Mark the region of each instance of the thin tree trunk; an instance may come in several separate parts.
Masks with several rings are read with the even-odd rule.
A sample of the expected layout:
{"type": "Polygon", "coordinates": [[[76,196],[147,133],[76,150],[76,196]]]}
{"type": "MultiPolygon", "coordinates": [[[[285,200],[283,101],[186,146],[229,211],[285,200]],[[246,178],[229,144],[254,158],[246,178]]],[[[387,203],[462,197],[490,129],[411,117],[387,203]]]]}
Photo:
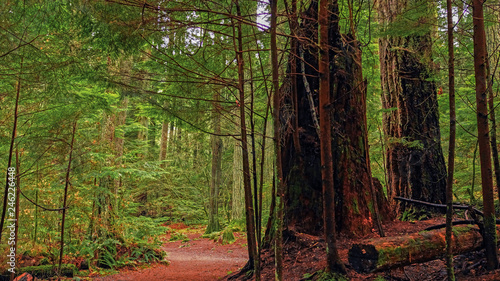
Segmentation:
{"type": "MultiPolygon", "coordinates": [[[[273,180],[271,190],[271,200],[269,212],[269,217],[267,223],[265,232],[262,245],[263,249],[270,249],[272,245],[272,242],[276,239],[275,234],[276,227],[275,229],[274,224],[276,220],[276,211],[275,213],[276,205],[276,182],[275,163],[273,163],[273,180]]],[[[283,278],[281,277],[280,281],[283,278]]]]}
{"type": "Polygon", "coordinates": [[[77,120],[76,118],[73,124],[72,138],[70,144],[70,149],[67,169],[66,172],[65,184],[63,200],[62,220],[61,223],[61,232],[60,251],[58,269],[58,277],[61,273],[62,262],[64,250],[64,241],[65,227],[66,215],[67,197],[70,180],[70,176],[71,166],[73,154],[74,143],[77,127],[77,120]]]}
{"type": "Polygon", "coordinates": [[[232,199],[232,205],[231,216],[233,220],[238,220],[243,217],[244,203],[243,175],[242,160],[242,154],[241,141],[236,139],[235,140],[234,146],[233,163],[233,176],[232,199]]]}
{"type": "MultiPolygon", "coordinates": [[[[252,67],[250,67],[249,70],[250,78],[249,82],[250,86],[250,110],[249,114],[250,124],[250,129],[252,164],[251,170],[253,187],[254,207],[255,214],[256,232],[257,257],[260,261],[260,255],[261,249],[260,245],[261,241],[261,219],[259,215],[259,194],[257,174],[257,163],[255,137],[255,128],[254,107],[255,99],[254,86],[253,82],[254,80],[252,67]]],[[[252,57],[251,53],[248,53],[248,62],[250,66],[252,65],[252,57]]]]}
{"type": "MultiPolygon", "coordinates": [[[[208,225],[206,229],[205,233],[210,233],[219,231],[221,230],[218,213],[218,198],[220,185],[221,181],[222,165],[222,140],[220,136],[221,132],[221,114],[219,106],[215,101],[212,108],[214,108],[213,117],[214,134],[211,136],[212,142],[212,156],[211,179],[210,185],[209,210],[209,218],[208,225]]],[[[214,100],[218,101],[220,97],[219,91],[214,96],[214,100]]]]}
{"type": "Polygon", "coordinates": [[[497,133],[497,129],[496,118],[494,102],[493,85],[493,76],[491,75],[490,62],[489,56],[486,61],[487,80],[488,98],[488,102],[489,116],[491,124],[491,144],[494,169],[496,188],[498,196],[500,196],[500,162],[498,149],[497,144],[497,139],[496,135],[497,133]]]}
{"type": "MultiPolygon", "coordinates": [[[[12,163],[12,158],[14,149],[14,145],[17,133],[17,124],[19,113],[18,115],[20,97],[21,85],[21,79],[19,73],[16,90],[16,98],[14,112],[14,117],[10,145],[8,157],[7,168],[10,168],[12,163]]],[[[6,214],[9,183],[9,175],[7,171],[6,176],[6,185],[4,191],[4,196],[2,213],[0,223],[0,243],[2,237],[5,218],[6,214]]],[[[21,60],[21,72],[23,67],[24,56],[21,60]]]]}
{"type": "MultiPolygon", "coordinates": [[[[18,250],[19,246],[19,212],[20,202],[19,198],[20,194],[20,167],[19,152],[17,146],[16,148],[16,185],[17,187],[15,191],[16,196],[15,201],[15,230],[14,228],[15,236],[15,240],[14,255],[16,258],[18,250]]],[[[15,273],[11,272],[10,276],[10,280],[13,281],[15,278],[15,273]]]]}
{"type": "Polygon", "coordinates": [[[279,201],[277,215],[277,221],[278,225],[277,234],[275,240],[275,267],[276,271],[275,275],[277,281],[283,281],[283,210],[284,206],[283,202],[284,198],[284,186],[281,162],[281,147],[280,122],[280,108],[279,75],[278,71],[279,69],[277,47],[277,36],[276,32],[277,24],[277,0],[270,0],[271,10],[271,58],[272,70],[273,92],[273,106],[274,110],[273,112],[274,138],[276,161],[277,178],[273,180],[278,182],[278,188],[277,197],[279,197],[279,201]]]}
{"type": "MultiPolygon", "coordinates": [[[[319,5],[318,19],[319,23],[319,44],[320,48],[319,55],[319,107],[321,171],[323,198],[323,208],[324,232],[326,244],[327,266],[326,270],[329,272],[338,272],[345,273],[345,268],[338,254],[336,242],[335,201],[335,196],[333,174],[333,164],[331,142],[331,112],[330,97],[329,40],[328,36],[329,26],[329,15],[330,1],[326,0],[320,0],[319,5]]],[[[333,5],[337,5],[336,0],[334,0],[333,5]]]]}
{"type": "MultiPolygon", "coordinates": [[[[114,146],[113,150],[115,153],[114,166],[119,169],[121,168],[123,161],[124,148],[125,140],[125,134],[122,127],[126,124],[127,112],[128,104],[129,100],[128,97],[124,97],[120,103],[119,109],[118,109],[115,127],[115,135],[117,127],[120,133],[115,136],[113,146],[114,146]]],[[[119,189],[123,184],[121,175],[120,177],[114,179],[113,181],[114,185],[113,189],[114,200],[112,209],[116,214],[119,210],[118,197],[119,189]]]]}
{"type": "MultiPolygon", "coordinates": [[[[249,258],[249,262],[246,269],[255,270],[256,279],[260,277],[259,271],[260,269],[256,246],[255,226],[254,207],[253,209],[251,184],[249,160],[248,145],[245,111],[245,92],[244,88],[245,80],[244,68],[243,47],[243,40],[242,23],[239,19],[233,26],[233,33],[235,28],[237,33],[233,36],[236,54],[238,69],[238,86],[240,107],[240,119],[241,137],[243,169],[243,179],[245,195],[245,200],[247,235],[249,258]]],[[[241,10],[239,0],[235,0],[237,17],[241,19],[241,10]]]]}
{"type": "Polygon", "coordinates": [[[478,124],[478,136],[481,167],[482,188],[484,215],[484,243],[486,251],[487,267],[490,271],[499,267],[496,240],[495,219],[494,199],[492,175],[491,158],[491,150],[489,136],[489,131],[487,101],[487,90],[486,65],[487,61],[486,38],[484,25],[483,0],[473,0],[473,18],[474,32],[473,36],[474,48],[474,62],[476,89],[477,120],[478,124]]]}
{"type": "MultiPolygon", "coordinates": [[[[500,204],[500,163],[496,137],[497,126],[495,117],[494,102],[495,96],[493,92],[493,87],[495,84],[495,80],[500,77],[499,61],[500,56],[499,55],[498,48],[500,44],[500,32],[498,28],[498,24],[493,24],[486,28],[487,52],[488,50],[487,71],[488,87],[489,97],[489,106],[491,125],[491,143],[494,164],[494,168],[498,201],[500,204]]],[[[491,6],[485,6],[485,11],[492,15],[494,20],[500,23],[500,11],[494,7],[493,8],[494,3],[490,3],[491,6]]],[[[497,96],[498,94],[498,88],[497,90],[497,96]]]]}
{"type": "Polygon", "coordinates": [[[166,160],[167,148],[168,139],[169,123],[165,121],[162,124],[162,130],[160,147],[159,160],[160,162],[161,160],[161,167],[165,168],[166,166],[165,162],[164,161],[166,160]]]}
{"type": "Polygon", "coordinates": [[[452,0],[447,0],[447,24],[448,44],[449,62],[448,60],[449,90],[450,127],[448,162],[448,172],[446,194],[446,203],[447,207],[446,216],[446,231],[445,235],[446,243],[446,257],[447,275],[448,281],[454,281],[455,279],[453,260],[452,230],[453,208],[453,182],[455,154],[456,132],[456,121],[455,98],[455,78],[454,55],[453,17],[452,10],[452,0]]]}

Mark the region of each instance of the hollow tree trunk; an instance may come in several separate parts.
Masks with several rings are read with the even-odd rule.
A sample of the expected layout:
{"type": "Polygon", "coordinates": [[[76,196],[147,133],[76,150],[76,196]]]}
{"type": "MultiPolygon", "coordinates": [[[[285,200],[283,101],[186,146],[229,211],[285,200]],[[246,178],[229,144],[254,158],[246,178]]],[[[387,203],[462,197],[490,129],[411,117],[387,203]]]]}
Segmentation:
{"type": "Polygon", "coordinates": [[[440,132],[436,88],[435,83],[431,81],[432,65],[431,51],[432,47],[431,31],[432,13],[433,4],[414,0],[399,1],[393,0],[380,0],[378,6],[382,26],[388,34],[379,40],[380,64],[382,87],[382,102],[384,110],[384,132],[388,141],[388,147],[386,152],[387,184],[389,197],[399,196],[438,203],[445,203],[446,169],[440,141],[440,132]],[[420,13],[429,14],[420,18],[420,24],[414,28],[411,34],[399,32],[398,26],[405,24],[404,13],[411,9],[420,9],[420,13]]]}

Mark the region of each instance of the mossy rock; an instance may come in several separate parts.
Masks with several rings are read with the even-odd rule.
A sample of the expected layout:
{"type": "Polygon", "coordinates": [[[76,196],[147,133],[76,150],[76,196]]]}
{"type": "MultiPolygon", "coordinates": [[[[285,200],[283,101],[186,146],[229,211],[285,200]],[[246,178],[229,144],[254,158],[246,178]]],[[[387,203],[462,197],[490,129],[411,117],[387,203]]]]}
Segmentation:
{"type": "MultiPolygon", "coordinates": [[[[34,277],[42,279],[47,279],[51,277],[57,276],[58,265],[42,265],[40,266],[33,266],[21,268],[16,270],[16,276],[26,272],[30,274],[34,277]]],[[[78,271],[76,266],[73,264],[63,264],[61,268],[61,276],[68,277],[74,277],[75,273],[78,271]]],[[[5,271],[3,275],[7,275],[10,273],[5,271]]]]}

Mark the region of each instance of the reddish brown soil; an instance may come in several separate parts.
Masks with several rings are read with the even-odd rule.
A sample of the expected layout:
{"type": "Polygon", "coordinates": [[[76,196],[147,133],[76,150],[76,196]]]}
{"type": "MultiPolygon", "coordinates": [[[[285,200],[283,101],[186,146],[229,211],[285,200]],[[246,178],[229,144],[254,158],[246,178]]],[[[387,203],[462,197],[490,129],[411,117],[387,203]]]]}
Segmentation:
{"type": "MultiPolygon", "coordinates": [[[[284,238],[285,242],[284,251],[284,280],[290,281],[303,280],[316,280],[314,273],[325,268],[326,264],[325,250],[322,238],[298,233],[289,234],[285,233],[284,238]]],[[[348,264],[348,252],[352,245],[365,239],[379,237],[375,232],[365,237],[360,238],[340,237],[337,242],[340,256],[347,268],[347,278],[353,281],[380,280],[393,281],[391,280],[422,281],[446,280],[446,268],[443,259],[436,260],[371,274],[358,274],[348,264]]],[[[457,280],[477,281],[484,280],[500,280],[500,270],[493,271],[488,273],[484,267],[484,252],[475,252],[454,257],[457,280]]],[[[384,229],[386,236],[398,236],[418,232],[430,226],[440,224],[445,222],[444,218],[434,218],[429,220],[419,221],[415,223],[395,221],[384,224],[384,229]]],[[[274,280],[274,252],[266,251],[263,255],[263,261],[262,280],[274,280]]],[[[223,280],[249,280],[242,277],[233,279],[234,274],[223,280]]]]}
{"type": "MultiPolygon", "coordinates": [[[[160,280],[204,281],[217,280],[248,280],[244,276],[234,279],[232,278],[247,261],[246,240],[238,234],[238,240],[230,245],[223,245],[208,239],[199,238],[204,229],[198,229],[188,235],[190,241],[184,243],[180,241],[165,243],[164,250],[168,253],[167,260],[171,261],[169,266],[159,264],[147,269],[137,270],[126,270],[118,274],[97,279],[105,281],[160,280]]],[[[325,267],[325,251],[322,238],[298,233],[285,233],[285,243],[284,280],[290,281],[301,280],[316,280],[314,273],[325,267]]],[[[442,259],[371,274],[358,274],[348,264],[348,251],[353,243],[358,243],[364,239],[379,237],[375,232],[367,236],[360,238],[340,237],[338,241],[339,253],[343,261],[347,266],[347,278],[354,281],[375,280],[386,280],[425,281],[446,280],[446,274],[445,265],[442,259]]],[[[484,280],[500,280],[500,270],[487,272],[484,267],[484,254],[480,252],[474,252],[463,255],[455,256],[455,264],[457,280],[477,281],[484,280]]],[[[387,236],[398,236],[418,232],[430,226],[443,223],[445,218],[435,218],[412,223],[396,221],[387,223],[383,226],[387,236]]],[[[274,251],[265,251],[262,257],[263,261],[262,280],[274,280],[274,251]]],[[[171,225],[177,229],[184,229],[184,225],[171,225]]]]}
{"type": "MultiPolygon", "coordinates": [[[[201,238],[204,229],[196,229],[194,233],[188,233],[189,242],[176,241],[174,242],[166,242],[162,248],[168,253],[166,258],[170,265],[158,264],[146,269],[136,270],[128,270],[122,271],[118,274],[99,278],[93,280],[112,281],[205,281],[218,280],[229,274],[237,271],[244,266],[248,259],[246,247],[246,239],[241,235],[235,233],[237,241],[229,245],[225,245],[206,238],[201,238]]],[[[183,224],[168,226],[173,229],[182,229],[186,228],[183,224]]],[[[167,234],[166,241],[171,237],[167,234]]]]}

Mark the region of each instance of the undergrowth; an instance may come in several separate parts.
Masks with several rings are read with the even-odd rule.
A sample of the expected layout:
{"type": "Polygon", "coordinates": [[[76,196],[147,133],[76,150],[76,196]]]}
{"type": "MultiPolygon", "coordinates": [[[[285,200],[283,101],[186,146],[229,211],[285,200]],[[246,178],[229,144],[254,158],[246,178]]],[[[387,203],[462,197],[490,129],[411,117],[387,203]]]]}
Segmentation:
{"type": "Polygon", "coordinates": [[[114,269],[126,266],[135,266],[144,263],[160,262],[165,258],[166,253],[160,249],[162,242],[158,237],[167,231],[167,227],[160,226],[160,221],[146,217],[127,217],[118,220],[116,230],[106,236],[80,241],[73,240],[68,249],[68,255],[76,257],[81,257],[88,261],[88,265],[94,265],[99,268],[114,269]]]}

